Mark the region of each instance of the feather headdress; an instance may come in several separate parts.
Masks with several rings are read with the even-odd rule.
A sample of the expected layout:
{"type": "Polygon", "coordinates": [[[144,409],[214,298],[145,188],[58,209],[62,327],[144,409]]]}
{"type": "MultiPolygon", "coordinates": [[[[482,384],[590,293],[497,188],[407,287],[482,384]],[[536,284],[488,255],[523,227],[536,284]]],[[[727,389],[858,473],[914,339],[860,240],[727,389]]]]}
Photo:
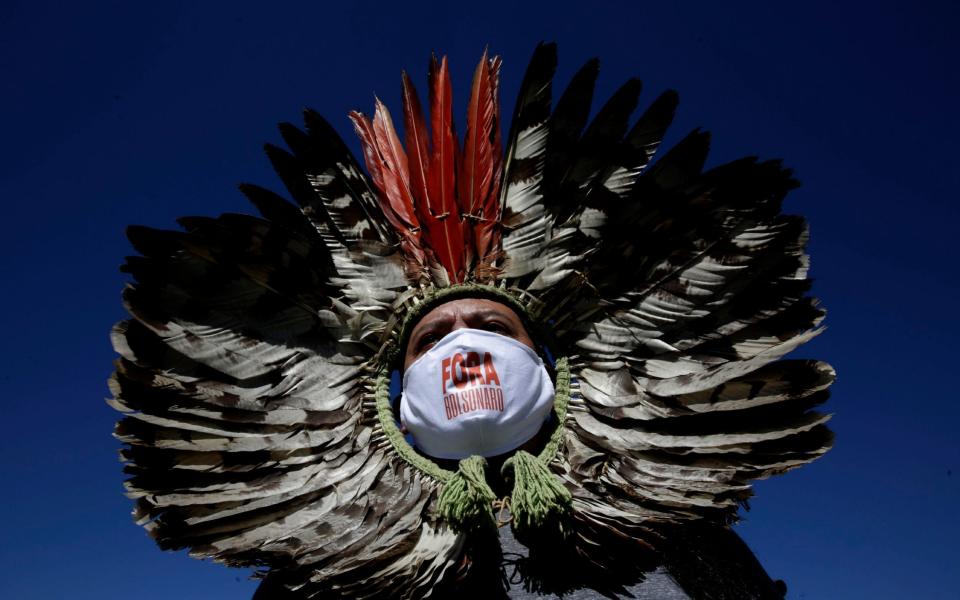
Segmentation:
{"type": "MultiPolygon", "coordinates": [[[[538,483],[563,505],[561,529],[570,548],[602,566],[606,539],[637,550],[655,547],[657,526],[704,519],[730,523],[754,481],[806,464],[830,449],[832,436],[814,407],[825,400],[835,372],[824,362],[781,358],[819,333],[823,312],[808,293],[805,221],[781,214],[780,203],[796,182],[779,163],[747,158],[704,171],[709,136],[697,130],[653,162],[678,102],[675,92],[664,92],[632,123],[641,83],[630,79],[589,119],[598,62],[588,61],[553,104],[554,45],[539,45],[523,80],[504,152],[498,95],[499,59],[484,55],[474,74],[462,144],[454,129],[451,84],[446,58],[430,62],[428,116],[407,74],[402,79],[404,143],[379,99],[372,118],[351,112],[369,176],[323,117],[307,110],[304,132],[286,123],[279,128],[290,151],[267,145],[267,154],[297,205],[253,184],[240,187],[261,214],[181,219],[182,232],[130,227],[129,236],[138,253],[123,266],[133,279],[123,296],[132,318],[117,325],[112,338],[120,357],[112,380],[113,406],[126,414],[117,427],[137,518],[164,549],[189,548],[193,556],[266,569],[284,586],[308,597],[331,591],[362,598],[390,592],[411,598],[426,595],[462,565],[472,534],[451,508],[459,497],[489,501],[475,485],[477,464],[466,461],[453,473],[418,455],[400,436],[386,397],[391,357],[402,344],[404,327],[428,306],[458,296],[496,297],[551,328],[558,360],[558,423],[544,454],[516,456],[516,477],[547,477],[538,483]]],[[[555,526],[535,502],[517,493],[514,511],[527,528],[555,526]]]]}

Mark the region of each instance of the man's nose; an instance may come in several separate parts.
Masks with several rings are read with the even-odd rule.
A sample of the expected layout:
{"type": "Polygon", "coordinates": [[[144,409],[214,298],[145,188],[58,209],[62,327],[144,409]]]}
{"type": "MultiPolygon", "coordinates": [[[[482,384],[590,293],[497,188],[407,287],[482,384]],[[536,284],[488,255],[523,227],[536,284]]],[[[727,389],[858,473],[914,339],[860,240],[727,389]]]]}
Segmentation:
{"type": "Polygon", "coordinates": [[[459,329],[469,328],[469,326],[461,313],[458,313],[451,327],[450,332],[455,331],[459,329]]]}

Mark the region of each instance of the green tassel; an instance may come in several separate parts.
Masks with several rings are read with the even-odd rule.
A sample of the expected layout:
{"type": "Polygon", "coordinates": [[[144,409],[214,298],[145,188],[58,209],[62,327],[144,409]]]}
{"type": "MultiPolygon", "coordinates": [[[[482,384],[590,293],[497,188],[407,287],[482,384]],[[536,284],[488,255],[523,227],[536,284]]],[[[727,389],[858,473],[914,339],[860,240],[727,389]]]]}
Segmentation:
{"type": "Polygon", "coordinates": [[[485,468],[487,463],[483,457],[472,456],[460,461],[458,470],[446,481],[439,495],[437,509],[440,515],[458,531],[471,531],[495,525],[492,504],[496,497],[486,480],[485,468]]]}
{"type": "Polygon", "coordinates": [[[539,529],[550,523],[556,524],[562,535],[564,531],[564,518],[571,508],[573,495],[548,468],[546,462],[525,451],[519,451],[504,464],[505,469],[512,466],[514,473],[514,485],[511,501],[514,528],[521,534],[539,529]]]}

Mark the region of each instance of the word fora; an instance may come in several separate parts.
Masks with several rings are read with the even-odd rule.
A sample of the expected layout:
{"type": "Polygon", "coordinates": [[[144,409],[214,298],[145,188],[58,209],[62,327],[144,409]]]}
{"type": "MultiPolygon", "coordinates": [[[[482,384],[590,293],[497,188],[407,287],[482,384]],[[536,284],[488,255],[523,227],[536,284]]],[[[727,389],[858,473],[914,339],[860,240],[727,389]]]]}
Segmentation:
{"type": "Polygon", "coordinates": [[[457,353],[441,361],[441,385],[445,410],[447,419],[452,419],[461,414],[478,410],[496,410],[503,411],[503,394],[499,377],[495,369],[491,353],[485,351],[482,361],[478,352],[469,352],[465,354],[457,353]],[[448,394],[448,382],[452,385],[453,389],[448,394]]]}
{"type": "Polygon", "coordinates": [[[482,362],[478,352],[467,352],[465,357],[462,353],[455,353],[452,357],[445,358],[441,361],[442,393],[447,394],[447,382],[450,381],[458,389],[478,385],[501,385],[499,377],[494,366],[491,353],[485,351],[482,362]]]}

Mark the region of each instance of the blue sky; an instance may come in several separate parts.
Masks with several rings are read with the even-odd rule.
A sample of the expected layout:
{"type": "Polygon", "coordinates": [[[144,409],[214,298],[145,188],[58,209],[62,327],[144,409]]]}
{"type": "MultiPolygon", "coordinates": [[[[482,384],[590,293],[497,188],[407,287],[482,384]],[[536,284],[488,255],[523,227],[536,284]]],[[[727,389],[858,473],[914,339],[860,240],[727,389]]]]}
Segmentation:
{"type": "Polygon", "coordinates": [[[829,360],[840,373],[830,402],[837,448],[811,466],[761,484],[739,530],[772,576],[787,581],[791,598],[957,598],[960,495],[960,411],[955,384],[957,275],[958,103],[956,9],[946,3],[633,2],[483,3],[471,8],[413,3],[263,3],[9,2],[0,11],[1,194],[5,223],[0,266],[6,292],[0,295],[4,332],[0,380],[5,418],[0,450],[4,465],[0,593],[3,598],[246,598],[255,587],[245,573],[191,560],[182,553],[161,553],[131,520],[111,429],[116,415],[103,403],[113,355],[107,335],[112,323],[123,318],[119,264],[131,250],[122,233],[128,223],[172,228],[176,216],[250,210],[235,185],[246,180],[281,189],[261,151],[263,141],[277,142],[276,121],[297,121],[304,105],[326,115],[355,150],[346,111],[372,109],[374,93],[398,107],[400,69],[407,69],[423,85],[430,51],[449,54],[458,99],[466,96],[471,71],[485,46],[503,57],[502,98],[510,107],[528,58],[539,39],[559,42],[561,82],[592,56],[601,57],[600,99],[632,75],[644,80],[646,102],[666,87],[679,90],[682,105],[668,142],[701,125],[714,134],[710,165],[749,154],[786,159],[804,185],[789,196],[786,210],[806,215],[811,223],[814,290],[828,310],[828,331],[796,355],[829,360]]]}

